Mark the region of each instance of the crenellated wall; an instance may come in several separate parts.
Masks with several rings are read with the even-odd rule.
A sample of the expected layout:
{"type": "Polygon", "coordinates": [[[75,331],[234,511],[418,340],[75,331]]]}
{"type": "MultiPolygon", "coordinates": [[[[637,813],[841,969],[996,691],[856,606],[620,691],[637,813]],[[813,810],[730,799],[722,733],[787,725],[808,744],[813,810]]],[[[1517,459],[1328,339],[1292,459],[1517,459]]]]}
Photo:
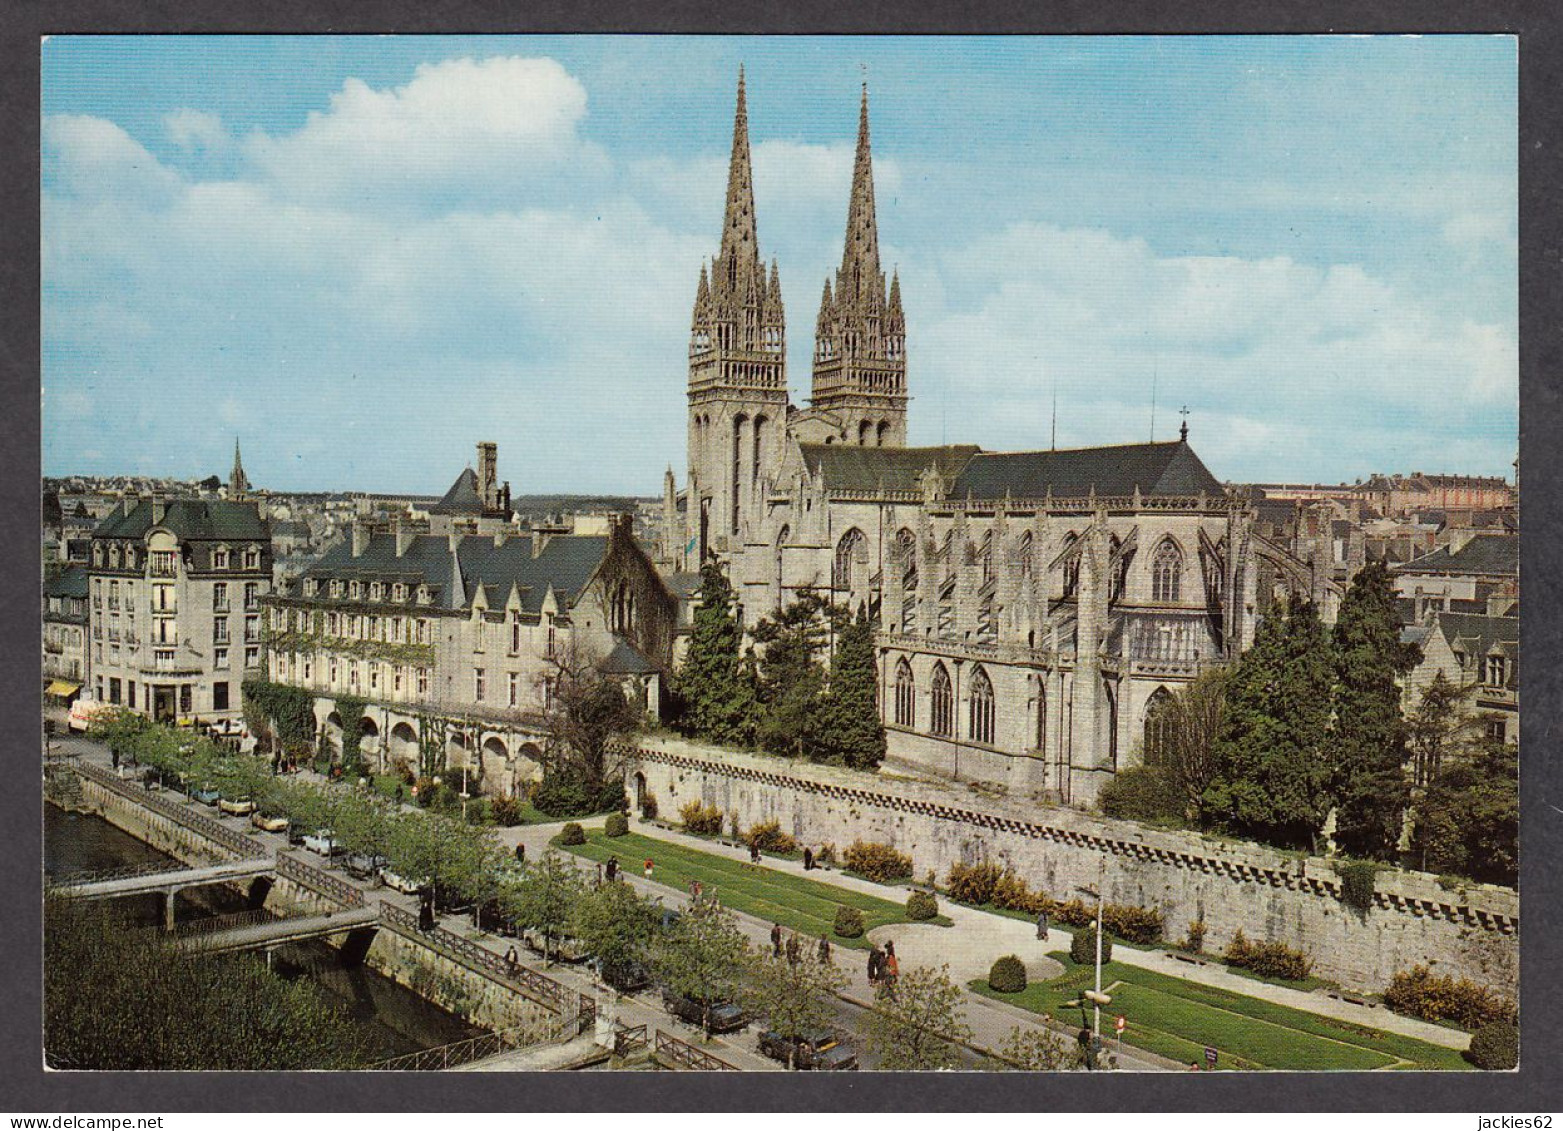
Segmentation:
{"type": "Polygon", "coordinates": [[[1341,882],[1330,859],[1290,855],[1252,844],[1098,818],[1070,809],[980,794],[968,788],[720,750],[666,739],[642,741],[627,772],[632,798],[640,776],[665,816],[694,798],[716,806],[744,826],[773,818],[806,845],[834,844],[840,851],[856,839],[888,843],[912,856],[918,879],[933,871],[942,881],[953,861],[995,860],[1011,867],[1034,887],[1063,900],[1103,878],[1107,901],[1161,909],[1168,939],[1181,938],[1192,921],[1205,921],[1207,950],[1220,951],[1240,928],[1250,940],[1274,939],[1303,950],[1313,958],[1315,974],[1362,992],[1380,992],[1397,971],[1419,964],[1518,995],[1518,895],[1511,889],[1475,884],[1447,891],[1429,874],[1390,870],[1377,874],[1375,904],[1364,916],[1340,900],[1341,882]]]}

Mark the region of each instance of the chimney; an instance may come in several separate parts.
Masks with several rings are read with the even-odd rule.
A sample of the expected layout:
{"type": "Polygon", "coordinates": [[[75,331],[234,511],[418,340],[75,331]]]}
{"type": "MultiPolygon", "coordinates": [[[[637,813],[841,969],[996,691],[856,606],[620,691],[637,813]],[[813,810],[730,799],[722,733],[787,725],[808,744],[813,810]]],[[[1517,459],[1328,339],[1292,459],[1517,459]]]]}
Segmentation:
{"type": "Polygon", "coordinates": [[[449,549],[452,554],[457,553],[459,546],[464,535],[453,526],[448,535],[449,549]]]}
{"type": "Polygon", "coordinates": [[[370,532],[366,523],[359,521],[354,521],[351,528],[351,551],[354,558],[360,557],[367,548],[370,536],[370,532]]]}
{"type": "Polygon", "coordinates": [[[153,524],[157,524],[162,522],[165,516],[166,510],[166,505],[164,500],[160,494],[154,493],[151,498],[151,512],[153,524]]]}
{"type": "Polygon", "coordinates": [[[549,538],[549,534],[545,529],[538,527],[533,530],[531,540],[531,555],[534,560],[540,556],[549,538]]]}
{"type": "Polygon", "coordinates": [[[403,523],[399,515],[394,528],[395,552],[398,558],[404,556],[411,544],[414,537],[414,531],[403,523]]]}
{"type": "Polygon", "coordinates": [[[493,510],[498,506],[497,488],[497,444],[493,442],[480,442],[477,446],[477,481],[478,491],[485,510],[493,510]]]}

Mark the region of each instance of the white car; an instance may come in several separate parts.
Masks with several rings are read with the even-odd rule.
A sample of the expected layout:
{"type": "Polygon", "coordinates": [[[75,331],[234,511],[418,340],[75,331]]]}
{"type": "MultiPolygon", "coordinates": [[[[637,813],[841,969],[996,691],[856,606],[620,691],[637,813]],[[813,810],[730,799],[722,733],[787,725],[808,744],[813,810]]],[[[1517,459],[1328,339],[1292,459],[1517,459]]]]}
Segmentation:
{"type": "Polygon", "coordinates": [[[388,868],[382,868],[380,872],[380,878],[386,886],[403,893],[412,894],[417,893],[423,885],[405,877],[388,868]]]}
{"type": "Polygon", "coordinates": [[[303,846],[308,850],[329,858],[339,854],[344,851],[343,846],[336,842],[332,830],[323,829],[311,834],[307,834],[303,839],[303,846]]]}
{"type": "Polygon", "coordinates": [[[225,797],[219,800],[219,810],[226,815],[239,816],[250,815],[256,811],[256,806],[252,799],[245,797],[229,799],[225,797]]]}
{"type": "Polygon", "coordinates": [[[107,705],[85,697],[80,697],[72,703],[67,719],[67,729],[74,732],[87,732],[96,715],[111,708],[107,705]]]}

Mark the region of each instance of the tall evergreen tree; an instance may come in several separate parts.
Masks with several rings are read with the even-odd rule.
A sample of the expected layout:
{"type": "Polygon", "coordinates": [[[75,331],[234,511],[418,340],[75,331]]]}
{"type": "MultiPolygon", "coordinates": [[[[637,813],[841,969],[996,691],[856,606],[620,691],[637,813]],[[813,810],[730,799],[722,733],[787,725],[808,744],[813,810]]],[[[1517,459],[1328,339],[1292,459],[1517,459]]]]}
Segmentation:
{"type": "Polygon", "coordinates": [[[875,654],[873,629],[865,607],[860,607],[857,616],[843,625],[832,661],[822,740],[830,761],[858,769],[875,769],[883,759],[886,748],[886,738],[878,707],[878,673],[875,654]]]}
{"type": "Polygon", "coordinates": [[[676,680],[676,692],[684,704],[684,726],[693,737],[728,745],[746,746],[753,742],[758,713],[755,690],[741,655],[741,633],[733,611],[733,592],[727,577],[716,564],[708,562],[701,568],[702,580],[688,649],[676,680]]]}
{"type": "Polygon", "coordinates": [[[774,754],[822,760],[829,755],[822,741],[826,732],[824,717],[826,674],[821,659],[827,647],[837,610],[819,595],[805,592],[797,600],[755,626],[754,638],[763,648],[758,660],[759,692],[762,707],[758,738],[763,748],[774,754]]]}
{"type": "Polygon", "coordinates": [[[1274,611],[1262,621],[1253,646],[1231,670],[1221,732],[1215,747],[1216,769],[1201,801],[1205,819],[1233,833],[1289,848],[1312,848],[1327,815],[1329,775],[1323,749],[1329,725],[1332,671],[1329,641],[1311,602],[1292,598],[1284,615],[1274,611]]]}
{"type": "Polygon", "coordinates": [[[1402,644],[1391,578],[1383,562],[1373,562],[1359,572],[1345,595],[1333,634],[1335,667],[1334,716],[1331,730],[1332,790],[1336,803],[1335,841],[1344,851],[1359,857],[1387,860],[1395,858],[1410,790],[1406,767],[1408,730],[1402,711],[1398,679],[1411,670],[1420,656],[1416,646],[1402,644]]]}

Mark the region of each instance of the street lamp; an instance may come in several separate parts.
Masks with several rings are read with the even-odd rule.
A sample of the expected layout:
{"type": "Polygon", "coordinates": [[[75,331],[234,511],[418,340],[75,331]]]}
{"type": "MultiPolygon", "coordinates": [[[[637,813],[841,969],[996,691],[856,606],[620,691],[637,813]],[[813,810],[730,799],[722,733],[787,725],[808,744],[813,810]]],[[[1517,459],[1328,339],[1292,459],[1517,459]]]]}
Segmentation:
{"type": "Polygon", "coordinates": [[[1093,1033],[1093,1050],[1100,1047],[1100,1019],[1102,1006],[1111,1003],[1111,996],[1102,992],[1102,963],[1103,879],[1105,872],[1105,857],[1102,857],[1102,874],[1095,889],[1087,887],[1080,887],[1076,890],[1081,894],[1095,897],[1097,902],[1095,926],[1095,967],[1094,990],[1086,991],[1083,996],[1093,1003],[1094,1010],[1093,1033]]]}

